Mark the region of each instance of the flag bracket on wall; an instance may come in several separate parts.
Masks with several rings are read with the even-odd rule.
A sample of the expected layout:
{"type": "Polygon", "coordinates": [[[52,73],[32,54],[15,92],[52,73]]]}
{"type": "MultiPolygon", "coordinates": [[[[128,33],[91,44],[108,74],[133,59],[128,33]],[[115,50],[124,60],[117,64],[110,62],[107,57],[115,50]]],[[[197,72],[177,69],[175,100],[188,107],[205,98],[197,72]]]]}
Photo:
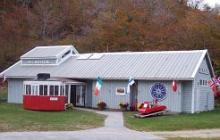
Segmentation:
{"type": "Polygon", "coordinates": [[[130,93],[130,89],[131,87],[135,82],[133,78],[131,77],[129,77],[127,88],[127,92],[125,93],[129,94],[130,93]]]}

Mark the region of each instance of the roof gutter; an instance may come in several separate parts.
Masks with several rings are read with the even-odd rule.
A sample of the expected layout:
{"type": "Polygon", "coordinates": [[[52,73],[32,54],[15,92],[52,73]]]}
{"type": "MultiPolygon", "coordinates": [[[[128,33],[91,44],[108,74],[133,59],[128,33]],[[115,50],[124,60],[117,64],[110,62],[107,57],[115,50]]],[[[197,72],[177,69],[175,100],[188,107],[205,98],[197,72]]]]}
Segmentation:
{"type": "MultiPolygon", "coordinates": [[[[187,78],[161,78],[157,77],[153,78],[146,78],[134,77],[134,80],[144,80],[159,81],[161,80],[166,81],[171,81],[175,79],[175,80],[182,81],[192,81],[195,79],[191,77],[187,78]]],[[[98,78],[94,77],[79,77],[63,76],[57,76],[51,75],[51,77],[56,78],[65,78],[76,79],[91,80],[95,80],[98,78]]],[[[103,77],[99,76],[104,80],[127,80],[130,78],[128,77],[103,77]]],[[[36,78],[36,76],[11,76],[7,75],[7,78],[21,78],[23,79],[36,78]]]]}

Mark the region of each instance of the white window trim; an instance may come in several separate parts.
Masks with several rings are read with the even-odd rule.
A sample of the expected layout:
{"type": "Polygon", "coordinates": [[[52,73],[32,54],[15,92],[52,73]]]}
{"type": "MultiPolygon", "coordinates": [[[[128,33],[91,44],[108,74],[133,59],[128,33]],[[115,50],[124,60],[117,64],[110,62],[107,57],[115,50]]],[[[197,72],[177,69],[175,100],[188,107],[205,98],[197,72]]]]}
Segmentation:
{"type": "Polygon", "coordinates": [[[123,96],[126,95],[126,91],[125,87],[116,87],[115,92],[115,94],[119,96],[123,96]],[[119,89],[123,89],[124,91],[124,93],[118,93],[117,90],[119,89]]]}
{"type": "MultiPolygon", "coordinates": [[[[65,88],[64,84],[62,82],[58,81],[24,81],[23,85],[24,87],[24,93],[22,94],[27,95],[26,86],[29,85],[31,86],[31,94],[29,95],[36,96],[61,96],[61,92],[60,90],[62,85],[65,88]],[[53,95],[50,95],[50,86],[54,86],[54,90],[53,95]],[[40,95],[40,85],[42,85],[43,87],[43,95],[40,95]],[[47,87],[47,95],[44,95],[44,86],[48,86],[47,87]],[[58,95],[55,95],[55,86],[58,86],[58,95]]],[[[63,91],[65,92],[65,90],[63,91]]],[[[65,93],[64,94],[65,97],[65,93]]]]}

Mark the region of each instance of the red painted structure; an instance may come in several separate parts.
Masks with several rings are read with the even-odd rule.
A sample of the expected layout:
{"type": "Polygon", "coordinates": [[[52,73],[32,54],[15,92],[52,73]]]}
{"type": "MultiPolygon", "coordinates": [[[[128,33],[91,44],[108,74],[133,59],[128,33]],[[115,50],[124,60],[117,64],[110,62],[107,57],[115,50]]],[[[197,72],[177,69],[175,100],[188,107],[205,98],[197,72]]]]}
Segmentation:
{"type": "Polygon", "coordinates": [[[64,96],[41,96],[27,95],[23,95],[23,105],[24,109],[34,110],[51,111],[60,111],[65,110],[66,97],[64,96]]]}
{"type": "Polygon", "coordinates": [[[26,109],[32,110],[47,111],[60,111],[65,110],[65,105],[67,102],[67,97],[65,93],[65,86],[63,82],[62,81],[54,80],[35,80],[31,81],[24,81],[24,87],[23,104],[23,108],[26,109]]]}
{"type": "Polygon", "coordinates": [[[172,89],[175,93],[177,90],[177,84],[175,80],[172,82],[172,89]]]}
{"type": "Polygon", "coordinates": [[[143,115],[147,115],[148,114],[157,112],[166,110],[167,108],[167,107],[163,105],[159,105],[156,103],[152,104],[152,102],[145,101],[145,102],[141,104],[140,108],[138,110],[139,114],[143,115]]]}

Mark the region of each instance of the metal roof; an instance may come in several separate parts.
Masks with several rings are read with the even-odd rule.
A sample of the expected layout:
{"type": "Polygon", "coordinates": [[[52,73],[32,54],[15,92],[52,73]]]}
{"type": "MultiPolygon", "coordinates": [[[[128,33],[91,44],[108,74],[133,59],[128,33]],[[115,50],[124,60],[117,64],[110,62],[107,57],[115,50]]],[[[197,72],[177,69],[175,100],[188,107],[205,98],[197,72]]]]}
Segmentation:
{"type": "Polygon", "coordinates": [[[57,58],[58,55],[67,49],[72,48],[74,47],[71,45],[64,45],[66,46],[62,45],[64,46],[40,46],[36,47],[28,52],[21,56],[21,59],[30,58],[57,58]]]}
{"type": "MultiPolygon", "coordinates": [[[[131,52],[109,53],[101,53],[102,57],[99,59],[76,59],[81,56],[73,56],[61,64],[57,66],[27,66],[21,65],[20,61],[2,73],[9,78],[24,78],[35,77],[39,73],[50,73],[52,77],[57,77],[81,79],[96,79],[98,76],[104,79],[127,79],[132,76],[134,79],[151,80],[174,80],[172,79],[181,80],[192,80],[195,76],[195,74],[198,70],[204,58],[209,57],[207,51],[208,50],[194,50],[192,51],[171,51],[149,52],[131,52]]],[[[210,72],[212,76],[213,70],[210,66],[210,72]]],[[[209,64],[211,62],[207,59],[209,64]]]]}

